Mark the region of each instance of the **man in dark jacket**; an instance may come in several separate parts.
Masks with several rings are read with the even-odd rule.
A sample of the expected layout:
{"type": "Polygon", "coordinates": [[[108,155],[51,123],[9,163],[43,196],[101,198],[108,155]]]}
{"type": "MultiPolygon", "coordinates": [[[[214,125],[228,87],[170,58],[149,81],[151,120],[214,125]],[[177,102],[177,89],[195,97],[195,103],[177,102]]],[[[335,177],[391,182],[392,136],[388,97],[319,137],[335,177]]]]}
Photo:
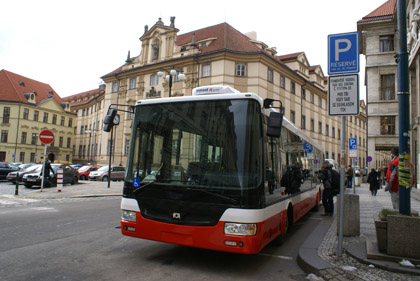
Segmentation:
{"type": "Polygon", "coordinates": [[[322,193],[322,201],[324,208],[325,213],[321,215],[326,216],[332,216],[334,211],[334,205],[333,198],[335,194],[334,189],[332,183],[333,182],[332,175],[332,166],[328,161],[324,161],[322,165],[322,169],[319,175],[320,180],[323,182],[324,188],[324,189],[322,193]]]}

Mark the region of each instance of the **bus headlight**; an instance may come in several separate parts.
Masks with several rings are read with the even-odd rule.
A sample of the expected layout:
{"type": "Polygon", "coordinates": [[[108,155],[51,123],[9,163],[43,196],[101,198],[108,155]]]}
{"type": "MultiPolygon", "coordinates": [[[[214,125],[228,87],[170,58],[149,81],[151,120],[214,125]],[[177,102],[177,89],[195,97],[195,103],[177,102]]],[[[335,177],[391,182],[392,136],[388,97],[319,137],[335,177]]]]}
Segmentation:
{"type": "Polygon", "coordinates": [[[136,222],[136,213],[135,211],[123,210],[122,211],[122,220],[133,222],[136,222]]]}
{"type": "Polygon", "coordinates": [[[225,234],[236,235],[247,236],[251,236],[256,235],[257,229],[257,228],[256,224],[233,223],[228,223],[227,221],[224,226],[224,230],[225,234]]]}

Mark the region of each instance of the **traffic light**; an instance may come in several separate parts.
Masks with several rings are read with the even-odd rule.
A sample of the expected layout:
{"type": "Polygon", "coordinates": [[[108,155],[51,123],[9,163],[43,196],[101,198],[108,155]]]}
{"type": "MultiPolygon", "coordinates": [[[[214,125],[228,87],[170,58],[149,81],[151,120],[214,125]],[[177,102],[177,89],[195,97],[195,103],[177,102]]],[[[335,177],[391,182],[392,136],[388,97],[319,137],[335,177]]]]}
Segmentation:
{"type": "Polygon", "coordinates": [[[117,110],[115,109],[109,109],[107,114],[104,119],[104,126],[103,130],[106,132],[110,132],[112,127],[114,126],[114,120],[116,116],[117,110]]]}

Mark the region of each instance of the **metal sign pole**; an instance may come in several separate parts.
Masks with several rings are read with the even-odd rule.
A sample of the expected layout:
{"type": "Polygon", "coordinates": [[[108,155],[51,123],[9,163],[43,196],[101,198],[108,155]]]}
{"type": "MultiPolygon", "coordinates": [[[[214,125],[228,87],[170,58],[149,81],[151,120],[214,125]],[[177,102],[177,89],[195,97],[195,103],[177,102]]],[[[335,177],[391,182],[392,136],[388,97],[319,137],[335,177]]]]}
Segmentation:
{"type": "Polygon", "coordinates": [[[42,171],[41,186],[41,191],[39,192],[43,192],[44,183],[45,173],[46,156],[47,150],[47,145],[45,145],[44,152],[44,161],[42,171]]]}
{"type": "Polygon", "coordinates": [[[345,178],[346,150],[345,144],[346,142],[346,116],[341,116],[341,146],[340,181],[340,193],[338,197],[339,200],[338,205],[338,246],[337,253],[338,257],[342,257],[343,239],[343,215],[344,193],[344,182],[345,178]]]}

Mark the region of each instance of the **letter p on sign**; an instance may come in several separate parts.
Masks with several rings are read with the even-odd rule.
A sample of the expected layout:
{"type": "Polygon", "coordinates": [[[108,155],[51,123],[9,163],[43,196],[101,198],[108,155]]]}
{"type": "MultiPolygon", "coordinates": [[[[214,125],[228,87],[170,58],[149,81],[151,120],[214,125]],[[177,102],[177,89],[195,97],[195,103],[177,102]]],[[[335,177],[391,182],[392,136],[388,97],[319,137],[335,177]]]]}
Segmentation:
{"type": "Polygon", "coordinates": [[[339,61],[339,57],[340,53],[344,53],[350,50],[350,49],[352,45],[351,41],[347,39],[337,39],[335,42],[335,61],[339,61]],[[344,48],[340,48],[340,46],[345,46],[344,48]]]}

